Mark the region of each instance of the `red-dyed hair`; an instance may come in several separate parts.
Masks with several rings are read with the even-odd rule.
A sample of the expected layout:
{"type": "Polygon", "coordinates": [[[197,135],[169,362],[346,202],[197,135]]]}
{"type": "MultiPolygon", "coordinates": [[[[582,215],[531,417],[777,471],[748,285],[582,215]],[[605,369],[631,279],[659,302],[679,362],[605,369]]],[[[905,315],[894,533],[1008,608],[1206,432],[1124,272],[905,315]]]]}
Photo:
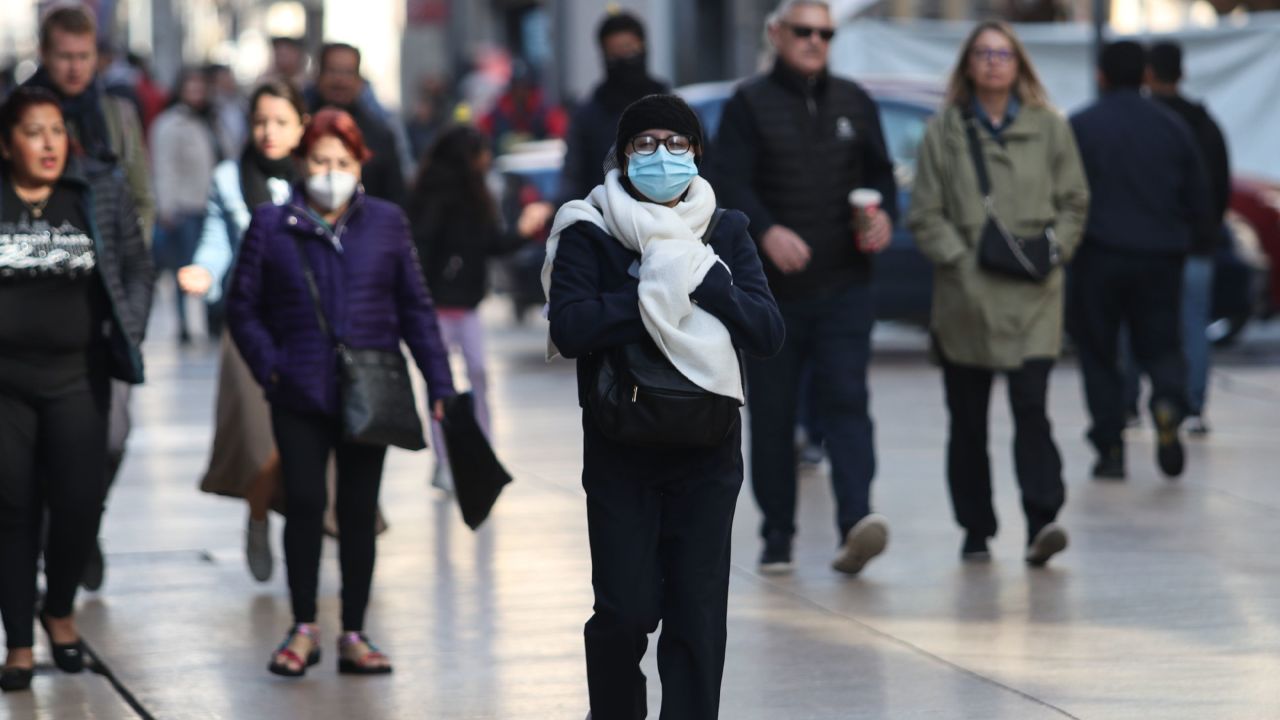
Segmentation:
{"type": "Polygon", "coordinates": [[[336,137],[361,164],[368,162],[374,155],[364,141],[363,134],[353,117],[347,112],[334,108],[325,108],[313,116],[296,151],[298,156],[305,158],[320,139],[329,136],[336,137]]]}

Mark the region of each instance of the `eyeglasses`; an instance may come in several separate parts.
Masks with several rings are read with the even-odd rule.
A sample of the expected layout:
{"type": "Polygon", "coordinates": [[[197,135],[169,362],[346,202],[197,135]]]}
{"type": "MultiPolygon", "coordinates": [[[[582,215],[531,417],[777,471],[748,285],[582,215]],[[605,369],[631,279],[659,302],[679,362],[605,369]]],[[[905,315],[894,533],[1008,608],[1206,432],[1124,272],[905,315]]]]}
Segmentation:
{"type": "Polygon", "coordinates": [[[980,48],[974,48],[971,52],[971,56],[976,60],[992,63],[1006,64],[1012,62],[1016,56],[1012,50],[1002,49],[980,48]]]}
{"type": "Polygon", "coordinates": [[[661,140],[651,135],[639,135],[631,140],[630,145],[635,154],[648,156],[655,153],[660,145],[665,147],[671,155],[682,155],[690,151],[693,145],[691,137],[676,134],[661,140]]]}
{"type": "Polygon", "coordinates": [[[834,28],[819,28],[811,26],[783,23],[796,38],[801,39],[805,39],[809,38],[815,34],[823,41],[828,43],[833,39],[836,32],[834,28]]]}

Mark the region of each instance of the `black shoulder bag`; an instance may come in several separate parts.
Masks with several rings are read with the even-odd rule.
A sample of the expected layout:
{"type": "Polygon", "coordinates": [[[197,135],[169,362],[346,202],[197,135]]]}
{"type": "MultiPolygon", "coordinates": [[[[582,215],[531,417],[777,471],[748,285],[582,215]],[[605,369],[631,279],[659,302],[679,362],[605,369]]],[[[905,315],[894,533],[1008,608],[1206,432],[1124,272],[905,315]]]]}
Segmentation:
{"type": "MultiPolygon", "coordinates": [[[[709,392],[694,384],[671,363],[651,339],[597,352],[593,383],[587,388],[586,399],[588,409],[597,427],[606,438],[625,445],[671,448],[712,447],[724,441],[738,421],[741,404],[737,399],[709,392]]],[[[716,209],[702,241],[707,243],[725,210],[716,209]]]]}
{"type": "Polygon", "coordinates": [[[306,282],[321,330],[330,338],[338,361],[340,410],[345,439],[368,445],[394,446],[415,451],[426,447],[423,429],[414,400],[414,394],[406,363],[400,351],[391,352],[374,349],[355,349],[347,347],[334,333],[324,313],[315,276],[301,239],[295,238],[306,282]]]}
{"type": "Polygon", "coordinates": [[[995,214],[990,182],[977,131],[971,115],[965,114],[964,119],[969,147],[984,202],[986,218],[978,243],[978,265],[986,271],[1016,280],[1037,283],[1045,282],[1060,260],[1059,248],[1052,226],[1048,227],[1039,236],[1028,238],[1019,237],[1011,233],[995,214]]]}

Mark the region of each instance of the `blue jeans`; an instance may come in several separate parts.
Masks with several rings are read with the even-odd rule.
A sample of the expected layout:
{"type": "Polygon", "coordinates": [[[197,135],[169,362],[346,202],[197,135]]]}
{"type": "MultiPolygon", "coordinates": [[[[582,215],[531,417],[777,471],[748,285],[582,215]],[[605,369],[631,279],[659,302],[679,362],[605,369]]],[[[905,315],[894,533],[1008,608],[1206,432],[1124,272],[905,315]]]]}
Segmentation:
{"type": "Polygon", "coordinates": [[[186,295],[177,284],[177,271],[192,262],[202,235],[205,216],[203,212],[181,215],[176,218],[173,226],[168,228],[157,225],[153,245],[153,253],[157,269],[160,273],[172,275],[176,291],[175,298],[180,338],[184,340],[189,338],[185,307],[186,295]]]}
{"type": "Polygon", "coordinates": [[[1214,264],[1211,256],[1191,256],[1185,266],[1182,299],[1183,346],[1188,368],[1187,398],[1189,415],[1201,415],[1205,407],[1211,358],[1210,357],[1211,346],[1205,331],[1209,323],[1212,308],[1214,264]]]}
{"type": "MultiPolygon", "coordinates": [[[[1192,256],[1187,258],[1183,273],[1183,284],[1180,307],[1183,351],[1187,366],[1187,415],[1203,415],[1207,397],[1208,380],[1211,363],[1211,345],[1206,333],[1212,311],[1214,264],[1212,256],[1192,256]]],[[[1121,338],[1122,355],[1126,376],[1126,404],[1130,413],[1136,415],[1141,393],[1141,386],[1138,368],[1131,349],[1127,328],[1121,338]]]]}
{"type": "Polygon", "coordinates": [[[794,436],[798,411],[801,373],[807,361],[813,372],[813,394],[831,466],[831,479],[837,504],[836,524],[841,540],[853,525],[870,513],[870,488],[876,467],[873,424],[869,412],[867,373],[870,356],[870,336],[874,318],[870,288],[858,284],[815,298],[778,303],[786,326],[786,338],[780,353],[769,359],[748,358],[747,365],[753,491],[764,518],[761,535],[794,535],[797,487],[794,436]]]}

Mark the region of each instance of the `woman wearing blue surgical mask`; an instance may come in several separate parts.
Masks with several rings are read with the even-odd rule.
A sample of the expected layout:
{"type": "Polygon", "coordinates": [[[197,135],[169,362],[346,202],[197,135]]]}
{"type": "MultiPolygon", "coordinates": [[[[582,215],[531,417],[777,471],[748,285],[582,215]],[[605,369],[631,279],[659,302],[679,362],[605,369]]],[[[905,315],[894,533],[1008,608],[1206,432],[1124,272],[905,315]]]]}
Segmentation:
{"type": "MultiPolygon", "coordinates": [[[[619,123],[615,151],[604,181],[583,200],[570,201],[556,214],[542,278],[549,302],[550,337],[555,351],[577,361],[584,442],[583,483],[586,493],[596,612],[584,628],[591,712],[598,718],[645,718],[645,679],[639,668],[650,634],[662,623],[657,662],[664,682],[662,716],[717,718],[725,654],[730,535],[735,505],[743,478],[740,423],[735,410],[719,443],[646,445],[622,440],[592,409],[593,386],[605,361],[623,347],[649,347],[707,397],[743,399],[739,352],[768,357],[782,346],[783,326],[742,212],[718,212],[714,191],[698,174],[704,139],[698,118],[683,100],[671,95],[649,95],[626,108],[619,123]]],[[[626,393],[634,402],[641,387],[626,393]]]]}
{"type": "Polygon", "coordinates": [[[299,677],[321,659],[316,606],[326,495],[326,465],[332,453],[337,465],[335,509],[339,528],[343,630],[338,643],[338,671],[351,674],[384,674],[392,671],[389,659],[363,633],[374,568],[376,511],[386,447],[356,443],[345,438],[340,421],[339,376],[334,345],[397,352],[404,341],[426,379],[430,405],[437,420],[443,416],[443,399],[454,395],[447,355],[403,212],[394,204],[367,196],[360,185],[361,167],[370,155],[356,122],[344,111],[329,109],[319,112],[308,127],[298,149],[306,175],[286,205],[262,204],[254,213],[241,247],[227,300],[229,328],[242,357],[267,396],[287,505],[284,550],[294,621],[284,642],[272,654],[268,670],[279,675],[299,677]]]}

